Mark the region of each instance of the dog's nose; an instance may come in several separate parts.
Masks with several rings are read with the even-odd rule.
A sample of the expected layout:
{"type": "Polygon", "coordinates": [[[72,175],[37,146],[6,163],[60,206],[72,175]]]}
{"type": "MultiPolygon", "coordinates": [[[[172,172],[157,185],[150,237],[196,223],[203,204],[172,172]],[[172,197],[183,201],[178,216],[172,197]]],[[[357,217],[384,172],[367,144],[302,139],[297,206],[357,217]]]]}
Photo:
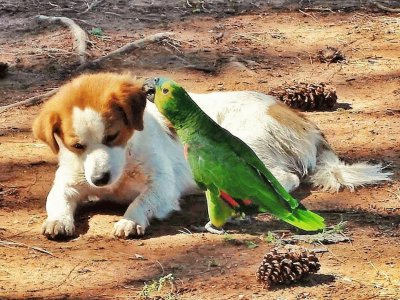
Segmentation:
{"type": "Polygon", "coordinates": [[[158,77],[154,77],[146,79],[143,85],[143,88],[145,92],[147,100],[151,101],[149,102],[154,102],[154,97],[156,89],[156,84],[158,83],[159,79],[158,77]]]}
{"type": "Polygon", "coordinates": [[[102,186],[106,185],[109,181],[111,176],[110,177],[110,172],[106,172],[96,176],[92,176],[91,179],[94,185],[98,186],[102,186]]]}

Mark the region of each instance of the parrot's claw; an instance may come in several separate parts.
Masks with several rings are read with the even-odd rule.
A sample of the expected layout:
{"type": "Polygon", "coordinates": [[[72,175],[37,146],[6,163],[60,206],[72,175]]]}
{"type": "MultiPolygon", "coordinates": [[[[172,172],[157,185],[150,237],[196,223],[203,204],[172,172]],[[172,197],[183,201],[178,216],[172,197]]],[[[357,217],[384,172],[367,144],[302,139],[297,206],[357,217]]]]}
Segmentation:
{"type": "Polygon", "coordinates": [[[225,234],[225,231],[221,228],[222,229],[218,229],[212,225],[211,221],[210,221],[205,225],[205,229],[209,232],[214,234],[218,234],[220,235],[225,234]]]}

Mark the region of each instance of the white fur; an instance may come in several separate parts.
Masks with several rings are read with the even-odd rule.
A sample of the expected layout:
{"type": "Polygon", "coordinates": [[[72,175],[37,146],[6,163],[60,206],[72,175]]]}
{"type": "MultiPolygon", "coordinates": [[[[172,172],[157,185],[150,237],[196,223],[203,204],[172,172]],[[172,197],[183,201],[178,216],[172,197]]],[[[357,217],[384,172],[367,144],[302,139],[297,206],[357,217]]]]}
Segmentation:
{"type": "MultiPolygon", "coordinates": [[[[74,110],[74,122],[79,135],[87,146],[85,154],[79,156],[69,151],[62,143],[61,139],[55,136],[60,147],[59,165],[53,186],[48,196],[47,205],[48,218],[43,227],[43,233],[52,237],[59,235],[71,235],[75,232],[73,217],[77,204],[87,199],[106,199],[129,204],[123,218],[114,225],[113,235],[120,237],[144,234],[151,218],[163,219],[174,210],[179,210],[179,198],[198,191],[183,153],[183,148],[179,141],[169,137],[163,118],[152,103],[148,103],[144,115],[144,130],[135,132],[124,149],[111,148],[101,144],[104,127],[100,116],[90,109],[74,110]],[[97,187],[89,182],[92,175],[109,169],[113,173],[111,183],[102,187],[97,187]]],[[[276,103],[273,97],[254,92],[222,92],[206,94],[190,94],[200,107],[222,126],[229,130],[250,145],[286,189],[291,191],[297,188],[307,174],[313,184],[328,190],[337,190],[343,185],[352,189],[356,186],[390,180],[390,173],[382,173],[381,167],[365,164],[346,165],[338,159],[335,153],[330,150],[318,129],[314,127],[301,137],[293,130],[283,125],[266,113],[271,105],[276,103]],[[322,144],[327,146],[324,151],[317,151],[322,144]]]]}
{"type": "Polygon", "coordinates": [[[78,107],[74,107],[72,111],[72,125],[75,133],[79,138],[79,142],[84,145],[89,144],[101,142],[104,135],[105,127],[104,122],[101,116],[98,112],[93,109],[88,107],[83,109],[78,107]]]}
{"type": "Polygon", "coordinates": [[[309,179],[315,187],[319,187],[326,191],[337,192],[343,186],[350,189],[353,192],[356,186],[363,186],[368,184],[386,181],[390,181],[391,172],[383,172],[384,168],[380,164],[374,165],[363,162],[355,163],[351,165],[341,161],[333,151],[323,151],[318,157],[318,161],[315,170],[309,179]]]}
{"type": "Polygon", "coordinates": [[[82,156],[80,157],[83,163],[85,177],[88,183],[94,187],[93,178],[97,178],[103,174],[109,172],[111,175],[110,184],[116,182],[122,174],[125,166],[125,149],[121,147],[108,147],[102,144],[105,128],[104,121],[98,112],[90,108],[81,109],[77,107],[73,107],[73,114],[72,123],[75,133],[79,139],[79,143],[85,146],[86,148],[82,156]]]}

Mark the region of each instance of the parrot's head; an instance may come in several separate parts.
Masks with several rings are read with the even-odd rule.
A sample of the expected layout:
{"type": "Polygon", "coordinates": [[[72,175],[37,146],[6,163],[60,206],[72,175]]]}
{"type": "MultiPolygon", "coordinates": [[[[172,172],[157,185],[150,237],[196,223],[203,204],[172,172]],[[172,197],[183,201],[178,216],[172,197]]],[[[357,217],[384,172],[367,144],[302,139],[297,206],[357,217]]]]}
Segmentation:
{"type": "Polygon", "coordinates": [[[167,78],[161,78],[152,78],[146,82],[148,92],[147,95],[147,99],[155,104],[158,110],[174,124],[177,119],[181,120],[183,116],[187,115],[187,108],[189,108],[193,102],[193,101],[184,89],[174,81],[167,78]]]}

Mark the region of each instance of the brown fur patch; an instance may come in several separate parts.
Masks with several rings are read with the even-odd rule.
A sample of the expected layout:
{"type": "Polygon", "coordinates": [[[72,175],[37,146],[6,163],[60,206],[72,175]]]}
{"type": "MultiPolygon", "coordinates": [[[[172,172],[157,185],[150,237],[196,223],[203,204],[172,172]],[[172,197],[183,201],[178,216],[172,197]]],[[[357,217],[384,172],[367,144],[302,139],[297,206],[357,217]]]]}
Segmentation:
{"type": "Polygon", "coordinates": [[[56,154],[59,150],[53,136],[54,132],[58,134],[70,150],[78,153],[83,151],[70,146],[79,142],[72,125],[72,111],[75,106],[81,109],[88,107],[99,112],[105,120],[106,135],[120,133],[112,145],[124,146],[131,136],[134,130],[143,130],[143,114],[146,103],[146,97],[144,91],[142,90],[143,82],[137,80],[130,74],[99,73],[97,74],[81,75],[70,82],[62,86],[58,92],[45,104],[41,112],[35,121],[33,126],[34,136],[48,144],[56,154]]]}
{"type": "Polygon", "coordinates": [[[131,137],[134,131],[134,129],[128,126],[124,120],[124,118],[121,114],[123,113],[118,109],[111,109],[103,114],[103,118],[105,119],[105,129],[104,138],[105,137],[119,133],[115,140],[111,141],[108,145],[113,146],[124,146],[131,137]]]}
{"type": "Polygon", "coordinates": [[[50,147],[53,152],[56,153],[59,151],[59,147],[54,137],[54,133],[59,133],[60,129],[61,121],[60,116],[57,112],[53,111],[48,111],[46,110],[34,121],[33,126],[33,132],[35,137],[47,143],[50,147]]]}
{"type": "Polygon", "coordinates": [[[177,137],[177,133],[174,127],[170,121],[168,119],[164,118],[164,122],[166,125],[168,130],[167,133],[170,138],[174,140],[177,140],[178,136],[177,137]]]}
{"type": "MultiPolygon", "coordinates": [[[[116,197],[122,198],[126,195],[126,191],[129,190],[135,190],[138,192],[145,187],[148,183],[150,179],[149,176],[145,175],[145,174],[139,166],[129,166],[131,167],[127,169],[128,171],[123,176],[120,180],[118,185],[113,191],[113,195],[116,197]]],[[[130,195],[133,196],[135,195],[130,195]]]]}
{"type": "Polygon", "coordinates": [[[312,122],[308,120],[300,113],[291,109],[284,104],[280,103],[276,103],[268,108],[266,113],[277,121],[281,124],[295,131],[300,135],[304,135],[311,130],[316,130],[316,126],[312,122]]]}

